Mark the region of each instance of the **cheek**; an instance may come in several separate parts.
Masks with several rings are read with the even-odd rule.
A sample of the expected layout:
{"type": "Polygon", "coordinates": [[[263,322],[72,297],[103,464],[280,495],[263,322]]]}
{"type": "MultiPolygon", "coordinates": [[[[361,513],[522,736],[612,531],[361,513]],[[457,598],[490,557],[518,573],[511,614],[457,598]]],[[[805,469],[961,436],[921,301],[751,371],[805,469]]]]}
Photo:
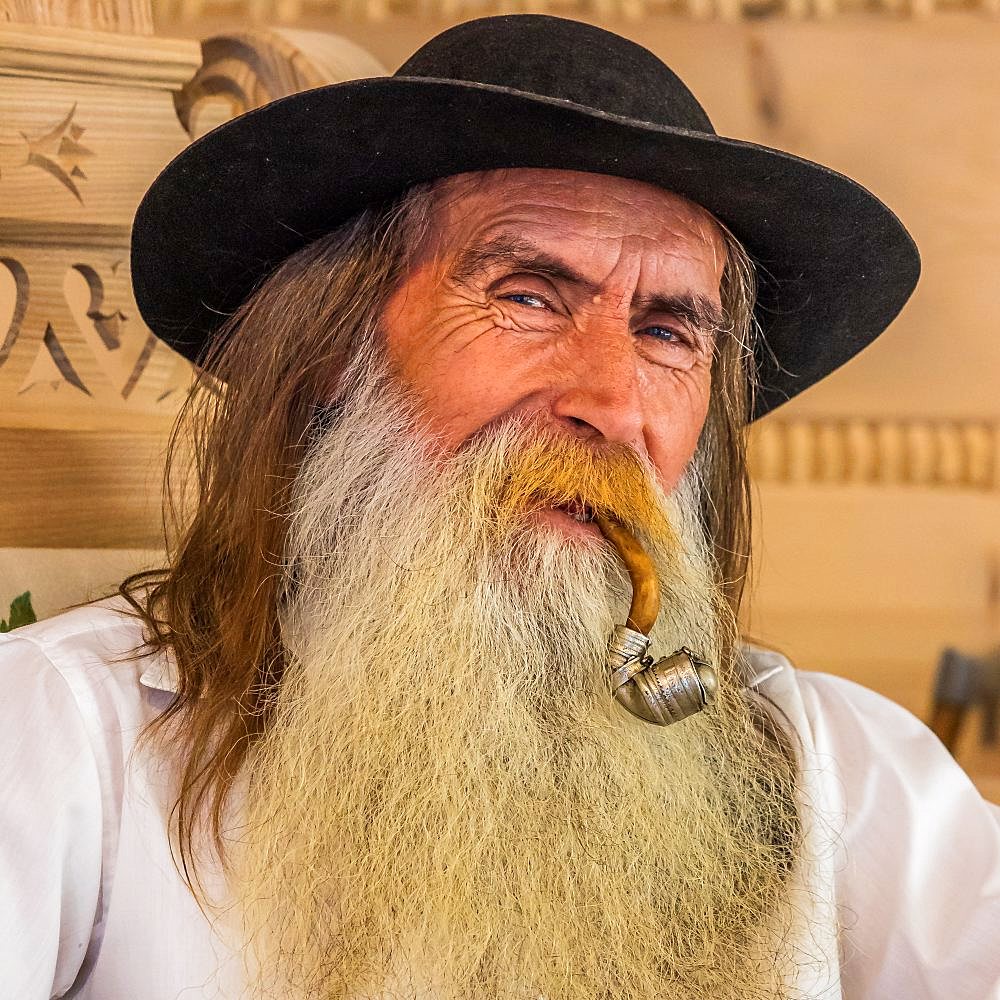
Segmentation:
{"type": "Polygon", "coordinates": [[[472,433],[509,408],[521,394],[527,375],[522,369],[524,359],[518,352],[505,350],[504,331],[500,329],[490,311],[476,304],[458,300],[442,301],[437,297],[420,298],[411,294],[402,305],[390,301],[383,320],[389,354],[400,381],[421,399],[427,415],[446,448],[457,447],[472,433]]]}
{"type": "Polygon", "coordinates": [[[685,374],[692,376],[661,395],[661,401],[651,425],[653,429],[647,444],[650,456],[658,472],[661,486],[668,494],[677,486],[694,454],[707,416],[710,398],[711,384],[710,373],[699,371],[685,374]]]}

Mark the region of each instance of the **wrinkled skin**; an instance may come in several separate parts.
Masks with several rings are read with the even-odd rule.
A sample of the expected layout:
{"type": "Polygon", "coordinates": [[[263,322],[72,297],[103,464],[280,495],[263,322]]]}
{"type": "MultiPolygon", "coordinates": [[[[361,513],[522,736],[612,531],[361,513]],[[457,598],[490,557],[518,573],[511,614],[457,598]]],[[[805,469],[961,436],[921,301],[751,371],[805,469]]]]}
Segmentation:
{"type": "MultiPolygon", "coordinates": [[[[643,182],[573,171],[512,169],[455,175],[440,184],[427,239],[408,274],[387,304],[383,319],[390,355],[404,382],[422,397],[445,449],[456,449],[479,428],[517,412],[540,411],[571,434],[590,440],[625,443],[652,461],[665,491],[673,490],[694,452],[708,409],[715,321],[721,320],[720,283],[727,255],[721,231],[708,212],[684,198],[643,182]],[[470,265],[462,254],[502,233],[529,243],[551,260],[525,262],[530,246],[470,265]],[[698,298],[704,317],[646,300],[653,296],[698,298]],[[573,277],[551,271],[553,261],[576,273],[573,277]]],[[[550,513],[570,534],[582,527],[558,512],[550,513]]]]}

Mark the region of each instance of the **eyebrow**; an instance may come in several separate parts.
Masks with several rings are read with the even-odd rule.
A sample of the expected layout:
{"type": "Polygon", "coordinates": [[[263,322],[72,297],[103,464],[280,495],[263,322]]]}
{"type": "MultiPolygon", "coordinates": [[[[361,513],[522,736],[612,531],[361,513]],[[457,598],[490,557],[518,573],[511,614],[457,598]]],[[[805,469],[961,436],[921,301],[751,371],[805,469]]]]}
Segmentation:
{"type": "MultiPolygon", "coordinates": [[[[516,234],[500,233],[486,241],[467,246],[457,254],[452,270],[453,277],[460,282],[467,282],[500,263],[512,268],[539,273],[578,287],[592,297],[599,293],[600,287],[563,260],[541,249],[530,241],[516,234]]],[[[651,312],[662,312],[677,316],[705,333],[717,333],[726,327],[726,321],[722,309],[707,296],[696,293],[635,295],[632,300],[633,305],[651,312]]]]}

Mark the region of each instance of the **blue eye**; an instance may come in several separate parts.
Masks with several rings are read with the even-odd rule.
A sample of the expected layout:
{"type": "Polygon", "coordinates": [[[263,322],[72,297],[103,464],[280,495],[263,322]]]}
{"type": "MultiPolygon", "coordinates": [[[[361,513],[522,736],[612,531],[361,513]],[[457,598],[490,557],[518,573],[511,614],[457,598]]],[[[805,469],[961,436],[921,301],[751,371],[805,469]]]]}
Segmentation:
{"type": "Polygon", "coordinates": [[[656,336],[656,338],[665,342],[683,342],[683,337],[673,330],[669,328],[661,326],[653,326],[645,328],[642,332],[661,331],[666,336],[656,336]]]}
{"type": "Polygon", "coordinates": [[[528,293],[513,293],[513,294],[502,296],[505,299],[516,302],[521,305],[528,305],[532,308],[546,308],[547,304],[544,299],[536,295],[528,293]],[[530,300],[540,305],[533,305],[529,302],[522,302],[517,300],[530,300]]]}

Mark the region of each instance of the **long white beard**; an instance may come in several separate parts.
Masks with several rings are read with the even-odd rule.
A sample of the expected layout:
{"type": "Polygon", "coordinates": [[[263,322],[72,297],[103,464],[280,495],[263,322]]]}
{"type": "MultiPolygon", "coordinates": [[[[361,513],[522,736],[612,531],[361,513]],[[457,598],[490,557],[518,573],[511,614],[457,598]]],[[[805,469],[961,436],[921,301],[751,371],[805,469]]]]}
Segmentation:
{"type": "MultiPolygon", "coordinates": [[[[343,412],[314,444],[301,472],[287,555],[294,582],[282,617],[288,664],[269,728],[247,762],[247,825],[235,885],[262,970],[254,991],[283,998],[434,997],[443,1000],[648,1000],[653,997],[779,997],[784,963],[777,942],[788,924],[787,881],[797,820],[787,784],[775,779],[774,758],[753,726],[734,677],[725,671],[716,707],[663,730],[629,717],[610,696],[605,664],[611,627],[624,621],[631,589],[617,555],[599,538],[568,542],[559,530],[528,520],[516,481],[535,472],[539,424],[516,420],[490,426],[450,458],[434,447],[414,401],[394,388],[379,357],[358,360],[343,412]]],[[[664,655],[685,644],[715,661],[723,653],[726,622],[688,482],[666,498],[637,457],[617,482],[646,484],[639,498],[621,498],[623,520],[653,505],[670,526],[643,538],[661,575],[664,609],[652,633],[652,652],[664,655]]],[[[592,446],[554,433],[545,454],[585,464],[592,446]]],[[[582,478],[600,493],[600,462],[582,478]]]]}

